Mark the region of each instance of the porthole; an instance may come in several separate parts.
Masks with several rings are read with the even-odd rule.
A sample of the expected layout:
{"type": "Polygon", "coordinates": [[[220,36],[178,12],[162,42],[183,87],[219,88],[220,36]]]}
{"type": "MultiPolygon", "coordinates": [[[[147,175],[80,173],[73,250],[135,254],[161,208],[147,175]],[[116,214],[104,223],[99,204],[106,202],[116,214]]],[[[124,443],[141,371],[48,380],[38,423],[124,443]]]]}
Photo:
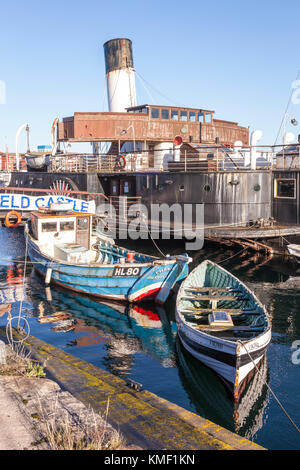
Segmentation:
{"type": "Polygon", "coordinates": [[[206,192],[208,192],[212,189],[211,188],[209,184],[205,184],[203,188],[206,192]]]}
{"type": "Polygon", "coordinates": [[[179,191],[184,191],[184,185],[180,185],[179,187],[179,191]]]}
{"type": "Polygon", "coordinates": [[[261,187],[259,184],[255,184],[257,185],[254,185],[253,189],[255,189],[253,190],[257,192],[260,191],[261,187]]]}

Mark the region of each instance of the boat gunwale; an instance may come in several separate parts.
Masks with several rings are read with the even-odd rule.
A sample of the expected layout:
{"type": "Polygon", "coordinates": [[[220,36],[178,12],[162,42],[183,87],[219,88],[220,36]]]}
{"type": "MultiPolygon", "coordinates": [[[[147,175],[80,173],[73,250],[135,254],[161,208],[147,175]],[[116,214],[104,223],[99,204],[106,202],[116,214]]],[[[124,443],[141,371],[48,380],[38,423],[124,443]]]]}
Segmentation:
{"type": "MultiPolygon", "coordinates": [[[[154,260],[144,263],[140,262],[128,263],[111,263],[107,264],[103,263],[79,264],[73,262],[69,262],[61,260],[45,253],[41,250],[36,240],[32,237],[26,223],[25,232],[31,243],[31,247],[39,254],[49,260],[49,262],[54,263],[59,265],[72,266],[86,268],[91,269],[95,268],[97,269],[101,268],[130,267],[152,267],[167,266],[173,264],[177,262],[177,257],[171,257],[167,259],[162,259],[154,257],[151,257],[151,255],[144,255],[135,251],[128,250],[117,245],[119,248],[144,256],[149,256],[154,260]]],[[[43,264],[42,262],[39,264],[43,264]]]]}

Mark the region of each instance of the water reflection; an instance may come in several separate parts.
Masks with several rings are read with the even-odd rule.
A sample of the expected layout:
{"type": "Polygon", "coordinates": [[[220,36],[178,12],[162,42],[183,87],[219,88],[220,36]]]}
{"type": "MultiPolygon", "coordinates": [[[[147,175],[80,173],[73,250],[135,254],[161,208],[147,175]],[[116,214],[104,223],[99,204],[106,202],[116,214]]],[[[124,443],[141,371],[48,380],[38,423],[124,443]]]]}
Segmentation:
{"type": "Polygon", "coordinates": [[[220,424],[224,427],[248,438],[252,438],[263,425],[263,413],[267,403],[268,390],[266,384],[269,378],[268,371],[267,360],[265,356],[261,362],[259,369],[259,373],[254,373],[248,382],[246,387],[240,399],[239,403],[234,403],[220,380],[214,372],[203,365],[187,352],[182,346],[177,337],[176,345],[178,357],[179,367],[178,367],[183,386],[200,416],[206,417],[212,421],[220,424]]]}
{"type": "Polygon", "coordinates": [[[59,332],[66,331],[74,333],[74,338],[66,344],[70,347],[92,346],[101,343],[106,343],[106,350],[102,361],[111,372],[123,375],[130,373],[134,360],[134,355],[140,352],[144,352],[161,363],[163,367],[174,367],[175,363],[174,352],[174,346],[164,328],[162,319],[167,317],[163,308],[159,309],[160,315],[155,306],[119,304],[115,302],[99,301],[83,296],[77,295],[51,287],[51,302],[47,301],[47,296],[41,280],[33,271],[30,284],[36,298],[40,299],[36,311],[38,322],[51,324],[51,330],[59,332]]]}

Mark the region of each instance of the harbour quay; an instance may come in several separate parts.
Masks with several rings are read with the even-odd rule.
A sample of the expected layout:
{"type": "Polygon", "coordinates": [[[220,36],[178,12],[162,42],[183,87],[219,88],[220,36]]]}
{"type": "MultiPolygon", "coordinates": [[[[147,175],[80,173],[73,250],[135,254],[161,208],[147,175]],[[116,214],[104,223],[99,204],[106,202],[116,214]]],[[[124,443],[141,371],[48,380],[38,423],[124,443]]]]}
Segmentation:
{"type": "MultiPolygon", "coordinates": [[[[146,390],[135,390],[134,383],[127,382],[114,375],[61,350],[30,335],[23,344],[34,358],[45,365],[45,369],[49,377],[87,406],[91,407],[96,413],[105,414],[109,402],[108,423],[124,435],[127,445],[133,445],[142,450],[179,450],[183,451],[196,450],[264,450],[261,446],[231,432],[212,422],[184,409],[177,405],[146,390]]],[[[0,332],[0,339],[6,338],[3,328],[0,332]]]]}

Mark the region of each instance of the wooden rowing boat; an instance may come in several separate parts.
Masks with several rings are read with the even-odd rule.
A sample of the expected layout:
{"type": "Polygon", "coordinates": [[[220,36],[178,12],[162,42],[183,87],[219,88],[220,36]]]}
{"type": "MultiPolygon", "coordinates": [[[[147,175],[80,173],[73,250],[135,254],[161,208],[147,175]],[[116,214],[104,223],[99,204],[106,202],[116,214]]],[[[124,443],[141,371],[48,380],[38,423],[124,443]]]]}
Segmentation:
{"type": "Polygon", "coordinates": [[[177,298],[176,307],[176,319],[179,337],[184,347],[196,358],[215,371],[223,380],[236,400],[238,400],[242,385],[248,376],[257,366],[263,357],[271,340],[271,327],[268,314],[265,308],[255,295],[237,278],[220,266],[207,259],[193,270],[180,287],[177,298]]]}

